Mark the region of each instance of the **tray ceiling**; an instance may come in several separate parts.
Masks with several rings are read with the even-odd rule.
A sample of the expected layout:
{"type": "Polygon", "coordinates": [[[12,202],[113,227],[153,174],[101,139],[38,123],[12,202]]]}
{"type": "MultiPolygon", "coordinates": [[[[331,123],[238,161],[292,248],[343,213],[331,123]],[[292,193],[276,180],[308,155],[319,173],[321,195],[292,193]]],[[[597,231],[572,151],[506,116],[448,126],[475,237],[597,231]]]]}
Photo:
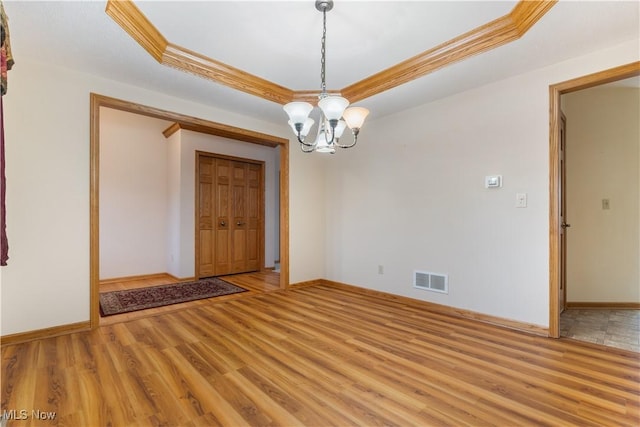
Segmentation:
{"type": "MultiPolygon", "coordinates": [[[[106,1],[69,2],[59,1],[39,2],[4,0],[11,28],[12,45],[18,71],[22,60],[46,62],[161,92],[177,97],[270,121],[283,121],[286,117],[279,104],[160,64],[105,13],[106,1]]],[[[309,1],[142,1],[134,3],[168,41],[294,91],[319,89],[321,15],[309,1]]],[[[494,81],[640,37],[638,1],[584,2],[560,1],[519,39],[487,52],[476,55],[379,94],[370,96],[357,103],[371,109],[373,119],[494,81]]],[[[518,3],[513,1],[366,1],[337,0],[334,9],[327,14],[327,84],[330,89],[341,90],[414,55],[508,13],[518,3]]]]}

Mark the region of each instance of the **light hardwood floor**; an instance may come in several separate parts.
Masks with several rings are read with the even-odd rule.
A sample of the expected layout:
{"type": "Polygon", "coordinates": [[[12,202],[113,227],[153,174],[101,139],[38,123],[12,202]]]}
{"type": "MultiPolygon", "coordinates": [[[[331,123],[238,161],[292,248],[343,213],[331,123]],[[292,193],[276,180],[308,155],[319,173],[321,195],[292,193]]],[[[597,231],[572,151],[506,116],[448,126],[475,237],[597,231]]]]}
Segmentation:
{"type": "Polygon", "coordinates": [[[93,331],[2,347],[2,410],[28,410],[27,420],[9,422],[8,426],[247,426],[327,426],[332,425],[471,426],[638,426],[640,422],[640,362],[638,353],[575,342],[545,338],[428,311],[428,304],[381,296],[341,286],[321,284],[193,305],[182,309],[103,326],[93,331]],[[31,410],[57,413],[54,421],[36,421],[31,410]]]}

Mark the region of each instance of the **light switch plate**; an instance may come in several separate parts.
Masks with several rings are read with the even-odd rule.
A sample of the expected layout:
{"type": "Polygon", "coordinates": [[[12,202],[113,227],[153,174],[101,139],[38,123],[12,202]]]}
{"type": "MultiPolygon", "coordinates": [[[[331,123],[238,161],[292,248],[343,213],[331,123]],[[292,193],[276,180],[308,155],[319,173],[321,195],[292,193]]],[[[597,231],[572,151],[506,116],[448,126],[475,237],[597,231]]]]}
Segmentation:
{"type": "Polygon", "coordinates": [[[526,208],[527,206],[527,193],[516,193],[516,208],[526,208]]]}
{"type": "Polygon", "coordinates": [[[485,188],[498,188],[502,187],[502,176],[500,175],[493,175],[489,176],[485,176],[485,188]]]}

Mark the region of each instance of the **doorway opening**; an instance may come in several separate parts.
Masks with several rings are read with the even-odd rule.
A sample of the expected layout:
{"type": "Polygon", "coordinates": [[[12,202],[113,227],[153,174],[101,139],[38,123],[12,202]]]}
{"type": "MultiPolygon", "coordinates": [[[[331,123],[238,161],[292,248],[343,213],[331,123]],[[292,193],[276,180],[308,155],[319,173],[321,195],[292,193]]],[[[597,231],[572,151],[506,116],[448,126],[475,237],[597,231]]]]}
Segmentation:
{"type": "Polygon", "coordinates": [[[550,185],[549,250],[550,256],[549,333],[549,337],[560,338],[560,314],[565,304],[566,288],[563,282],[563,277],[566,277],[566,249],[563,244],[567,227],[563,202],[566,190],[563,185],[563,178],[562,128],[562,120],[561,99],[562,95],[640,75],[640,61],[574,79],[550,86],[550,185]]]}
{"type": "Polygon", "coordinates": [[[174,122],[184,129],[207,133],[240,142],[260,145],[272,148],[278,153],[279,160],[278,194],[279,250],[278,257],[280,262],[279,287],[286,288],[289,284],[289,261],[288,184],[288,160],[289,152],[287,139],[192,117],[130,102],[91,93],[90,120],[90,234],[90,321],[92,329],[99,326],[100,318],[99,307],[100,275],[99,219],[100,142],[100,113],[101,107],[112,109],[174,122]]]}

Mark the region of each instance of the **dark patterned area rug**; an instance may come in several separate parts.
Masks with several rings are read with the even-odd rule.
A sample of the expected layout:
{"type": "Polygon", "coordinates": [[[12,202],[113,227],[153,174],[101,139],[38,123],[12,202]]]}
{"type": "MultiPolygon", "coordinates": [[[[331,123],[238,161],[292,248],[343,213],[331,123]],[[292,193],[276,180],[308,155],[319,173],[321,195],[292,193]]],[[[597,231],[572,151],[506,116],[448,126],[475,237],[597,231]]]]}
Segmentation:
{"type": "Polygon", "coordinates": [[[218,278],[209,278],[191,282],[181,283],[110,292],[100,293],[100,312],[102,317],[118,314],[146,309],[202,299],[248,291],[218,278]]]}

